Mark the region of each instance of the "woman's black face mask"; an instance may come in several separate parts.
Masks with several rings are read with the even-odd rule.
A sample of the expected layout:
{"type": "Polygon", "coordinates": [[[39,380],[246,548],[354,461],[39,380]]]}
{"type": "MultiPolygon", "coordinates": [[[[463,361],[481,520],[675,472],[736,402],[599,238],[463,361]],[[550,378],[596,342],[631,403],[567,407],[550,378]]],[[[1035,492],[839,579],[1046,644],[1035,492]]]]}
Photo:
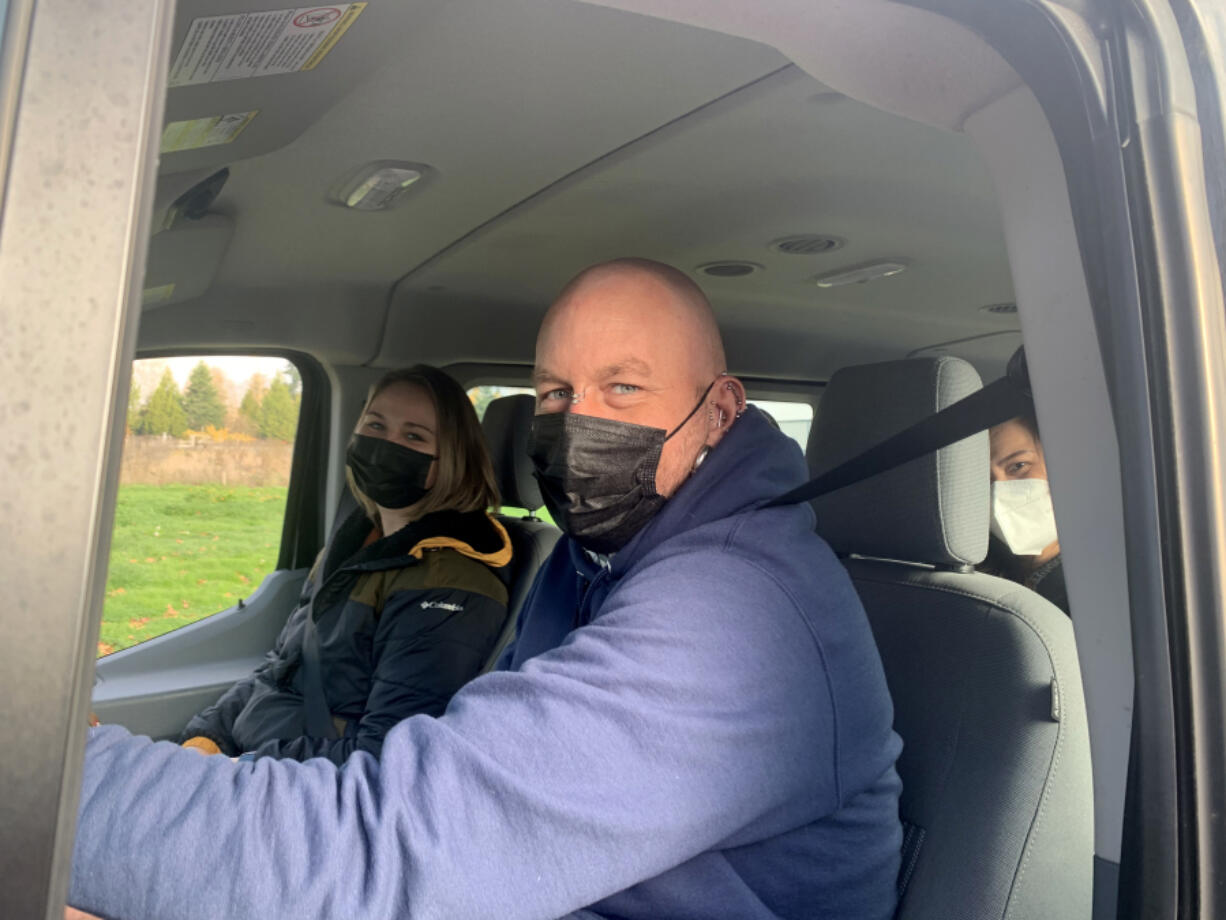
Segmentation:
{"type": "Polygon", "coordinates": [[[563,412],[535,415],[529,449],[545,504],[558,526],[586,549],[600,553],[612,553],[621,549],[655,515],[666,500],[656,489],[655,477],[664,444],[684,427],[700,408],[714,381],[691,411],[672,432],[622,421],[563,412]]]}
{"type": "Polygon", "coordinates": [[[357,486],[367,497],[383,508],[400,509],[414,504],[428,493],[426,483],[434,457],[384,439],[362,435],[354,435],[347,450],[347,462],[357,486]]]}

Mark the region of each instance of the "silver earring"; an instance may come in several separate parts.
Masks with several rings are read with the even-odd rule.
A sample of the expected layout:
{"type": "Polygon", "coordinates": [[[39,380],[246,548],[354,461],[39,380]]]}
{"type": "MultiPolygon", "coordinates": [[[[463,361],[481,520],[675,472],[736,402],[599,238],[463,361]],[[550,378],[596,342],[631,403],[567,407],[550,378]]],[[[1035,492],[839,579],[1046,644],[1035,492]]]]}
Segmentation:
{"type": "Polygon", "coordinates": [[[709,454],[711,449],[709,445],[703,445],[695,459],[692,467],[692,471],[697,471],[709,454]]]}
{"type": "MultiPolygon", "coordinates": [[[[738,395],[737,400],[737,410],[735,414],[735,418],[741,418],[745,410],[745,403],[738,395]]],[[[730,392],[736,391],[734,385],[731,381],[725,383],[725,389],[730,392]]]]}

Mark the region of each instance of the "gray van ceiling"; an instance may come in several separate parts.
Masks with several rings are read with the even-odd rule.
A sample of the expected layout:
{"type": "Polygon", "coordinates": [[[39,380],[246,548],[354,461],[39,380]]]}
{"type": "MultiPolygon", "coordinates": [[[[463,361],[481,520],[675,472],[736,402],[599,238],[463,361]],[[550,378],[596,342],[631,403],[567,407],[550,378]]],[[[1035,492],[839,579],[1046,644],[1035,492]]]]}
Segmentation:
{"type": "MultiPolygon", "coordinates": [[[[328,55],[311,71],[170,88],[166,122],[258,111],[233,143],[162,155],[160,202],[222,165],[233,173],[206,226],[188,223],[153,238],[147,286],[175,285],[174,293],[147,307],[141,330],[143,348],[255,346],[297,347],[337,363],[529,363],[537,317],[566,278],[588,263],[623,254],[666,260],[690,272],[710,295],[726,333],[731,368],[741,374],[819,380],[841,364],[898,356],[948,341],[983,336],[968,355],[991,363],[1016,346],[1016,316],[980,309],[1013,299],[999,216],[986,172],[967,136],[893,116],[833,92],[763,44],[568,0],[416,1],[370,3],[328,55]],[[328,190],[353,169],[382,158],[429,165],[431,173],[397,210],[356,212],[327,201],[328,190]],[[906,262],[904,273],[865,284],[822,289],[813,276],[884,259],[906,262]],[[772,241],[802,232],[835,236],[843,245],[823,253],[794,256],[771,249],[772,241]],[[725,259],[751,262],[757,270],[741,277],[710,277],[697,267],[725,259]]],[[[179,4],[173,61],[193,19],[284,6],[284,0],[185,0],[179,4]]]]}

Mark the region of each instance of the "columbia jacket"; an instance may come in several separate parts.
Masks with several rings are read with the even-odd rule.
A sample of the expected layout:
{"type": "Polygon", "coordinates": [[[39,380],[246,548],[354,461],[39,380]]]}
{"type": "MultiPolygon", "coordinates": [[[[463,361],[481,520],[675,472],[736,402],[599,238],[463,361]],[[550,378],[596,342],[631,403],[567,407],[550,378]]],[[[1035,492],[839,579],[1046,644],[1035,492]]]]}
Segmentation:
{"type": "Polygon", "coordinates": [[[117,726],[90,729],[70,896],[72,905],[126,920],[162,918],[369,918],[549,920],[574,913],[632,920],[819,918],[888,919],[893,909],[901,839],[891,702],[865,616],[844,570],[817,535],[808,505],[763,509],[765,501],[800,483],[807,473],[798,447],[751,409],[644,529],[604,567],[562,540],[536,583],[508,669],[484,675],[459,690],[442,717],[413,716],[388,732],[380,760],[358,752],[339,769],[321,758],[302,763],[266,758],[245,766],[133,737],[117,726]]]}
{"type": "Polygon", "coordinates": [[[507,616],[507,587],[491,567],[505,567],[512,556],[508,536],[502,527],[486,513],[438,512],[415,522],[388,537],[369,542],[373,524],[359,508],[344,521],[320,555],[306,581],[300,601],[262,665],[187,724],[181,739],[207,737],[229,756],[243,753],[301,760],[325,756],[339,765],[358,749],[379,756],[386,733],[401,720],[415,714],[441,715],[456,690],[477,675],[492,651],[507,616]],[[309,617],[318,637],[320,680],[337,738],[310,737],[304,711],[303,637],[309,617]]]}

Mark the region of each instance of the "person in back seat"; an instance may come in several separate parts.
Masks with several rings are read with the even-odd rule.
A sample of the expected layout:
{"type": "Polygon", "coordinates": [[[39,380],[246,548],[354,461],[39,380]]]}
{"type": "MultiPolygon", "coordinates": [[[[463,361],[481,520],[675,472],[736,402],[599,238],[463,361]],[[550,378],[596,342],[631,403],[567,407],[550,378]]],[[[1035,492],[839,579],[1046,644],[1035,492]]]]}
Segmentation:
{"type": "Polygon", "coordinates": [[[1024,414],[990,429],[992,494],[991,537],[988,556],[980,570],[1013,580],[1036,592],[1067,613],[1069,605],[1044,456],[1035,415],[1032,407],[1024,414]]]}
{"type": "Polygon", "coordinates": [[[337,529],[308,576],[301,599],[263,664],[185,726],[183,745],[204,753],[296,759],[326,757],[339,765],[357,750],[379,755],[388,729],[413,714],[441,715],[456,690],[477,675],[493,649],[507,615],[507,589],[495,570],[508,564],[512,553],[506,531],[486,511],[499,503],[491,466],[473,407],[459,384],[437,368],[422,365],[385,374],[372,388],[347,450],[347,484],[360,505],[337,529]]]}
{"type": "Polygon", "coordinates": [[[537,342],[535,380],[538,403],[531,450],[547,506],[565,534],[542,568],[524,607],[517,639],[496,670],[465,685],[441,717],[412,716],[387,734],[381,760],[357,754],[342,767],[263,760],[249,765],[195,757],[108,726],[90,729],[69,903],[120,920],[218,918],[550,918],[890,920],[895,909],[902,837],[892,704],[870,626],[846,571],[817,533],[810,505],[763,506],[808,478],[801,449],[746,403],[743,385],[728,373],[714,313],[697,285],[674,267],[624,259],[583,271],[547,312],[537,342]]]}

